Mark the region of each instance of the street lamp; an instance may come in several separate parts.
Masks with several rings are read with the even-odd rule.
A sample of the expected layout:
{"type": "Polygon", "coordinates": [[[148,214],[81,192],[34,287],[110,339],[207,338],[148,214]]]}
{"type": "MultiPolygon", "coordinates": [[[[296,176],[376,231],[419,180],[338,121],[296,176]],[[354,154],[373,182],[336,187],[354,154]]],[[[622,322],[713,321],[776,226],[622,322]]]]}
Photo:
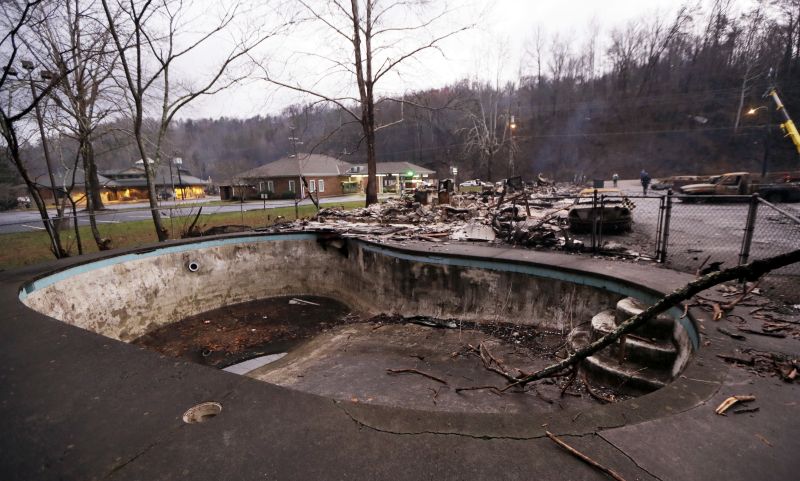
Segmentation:
{"type": "MultiPolygon", "coordinates": [[[[181,196],[182,200],[185,200],[185,190],[182,184],[181,171],[182,159],[181,157],[173,156],[172,160],[176,166],[179,182],[179,187],[181,190],[181,196]]],[[[174,191],[174,185],[173,188],[174,191]]]]}
{"type": "MultiPolygon", "coordinates": [[[[769,154],[769,121],[763,125],[764,130],[763,143],[764,152],[762,162],[762,173],[761,171],[762,182],[766,174],[767,169],[769,154]]],[[[755,115],[760,109],[768,110],[768,106],[758,106],[760,107],[751,108],[745,113],[748,115],[755,115]]]]}
{"type": "MultiPolygon", "coordinates": [[[[35,115],[41,138],[42,148],[51,185],[51,190],[54,204],[58,211],[57,190],[49,149],[43,124],[43,119],[40,107],[39,102],[35,102],[34,109],[35,115]]],[[[35,67],[34,63],[29,60],[21,60],[21,67],[29,72],[27,80],[29,81],[32,96],[35,100],[37,94],[35,84],[37,82],[52,81],[53,77],[52,73],[46,70],[40,70],[41,80],[35,80],[33,74],[35,67]]],[[[5,68],[7,75],[19,78],[19,72],[12,66],[5,68]]],[[[62,217],[61,212],[58,212],[58,217],[62,217]]],[[[83,179],[85,185],[87,179],[83,179]]]]}

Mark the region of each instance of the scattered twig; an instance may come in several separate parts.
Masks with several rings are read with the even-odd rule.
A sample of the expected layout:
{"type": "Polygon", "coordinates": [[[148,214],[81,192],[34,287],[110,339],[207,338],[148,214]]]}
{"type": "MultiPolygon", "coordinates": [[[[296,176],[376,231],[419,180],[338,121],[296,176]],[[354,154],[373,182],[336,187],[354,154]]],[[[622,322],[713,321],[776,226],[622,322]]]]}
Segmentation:
{"type": "Polygon", "coordinates": [[[734,414],[738,414],[751,413],[757,412],[761,409],[758,407],[754,407],[750,408],[743,408],[737,409],[733,411],[734,414]]]}
{"type": "Polygon", "coordinates": [[[745,299],[747,296],[751,294],[754,289],[756,289],[760,281],[760,279],[751,284],[750,288],[745,288],[740,296],[734,300],[729,303],[725,304],[721,306],[724,311],[728,311],[732,310],[735,306],[745,299]]]}
{"type": "Polygon", "coordinates": [[[759,434],[755,434],[756,437],[767,445],[771,447],[773,446],[771,442],[764,437],[764,436],[759,434]]]}
{"type": "Polygon", "coordinates": [[[563,397],[568,388],[573,384],[577,377],[578,371],[577,369],[573,369],[571,374],[567,382],[563,387],[560,392],[560,397],[563,397]]]}
{"type": "Polygon", "coordinates": [[[195,226],[202,212],[204,206],[200,206],[196,215],[186,231],[186,233],[192,233],[195,226]]]}
{"type": "Polygon", "coordinates": [[[427,373],[420,371],[416,369],[396,369],[398,370],[390,369],[386,369],[387,373],[392,374],[411,373],[420,375],[435,381],[443,384],[448,385],[448,382],[442,379],[427,373]]]}
{"type": "Polygon", "coordinates": [[[485,390],[489,390],[495,394],[500,395],[504,394],[500,389],[494,386],[477,386],[475,387],[460,387],[455,389],[455,393],[459,393],[463,391],[485,390]]]}
{"type": "Polygon", "coordinates": [[[756,399],[755,396],[749,395],[734,395],[736,396],[731,396],[726,399],[715,409],[715,413],[723,416],[725,412],[737,403],[754,401],[756,399]]]}
{"type": "Polygon", "coordinates": [[[768,337],[779,338],[784,338],[787,336],[781,333],[775,332],[767,332],[746,328],[741,327],[737,327],[737,329],[743,332],[764,336],[768,337]]]}
{"type": "Polygon", "coordinates": [[[431,390],[429,391],[433,392],[432,401],[435,406],[437,404],[436,400],[438,396],[439,392],[441,388],[437,389],[429,388],[426,389],[431,390]]]}
{"type": "Polygon", "coordinates": [[[586,463],[602,471],[618,481],[624,481],[626,480],[613,470],[600,464],[589,457],[573,448],[547,430],[544,434],[553,441],[567,451],[580,459],[586,463]]]}
{"type": "Polygon", "coordinates": [[[614,399],[607,396],[595,390],[588,381],[586,374],[583,371],[581,374],[583,382],[587,390],[591,396],[600,401],[604,403],[613,403],[614,399]]]}
{"type": "Polygon", "coordinates": [[[743,358],[745,357],[738,357],[733,355],[717,354],[716,356],[725,361],[736,363],[743,364],[751,366],[754,365],[754,359],[751,357],[743,358]]]}
{"type": "Polygon", "coordinates": [[[695,275],[696,277],[700,277],[701,271],[708,261],[710,260],[711,256],[712,255],[708,255],[704,261],[701,264],[696,271],[695,275]]]}
{"type": "Polygon", "coordinates": [[[715,302],[712,302],[711,305],[713,309],[713,313],[712,318],[714,321],[718,321],[722,319],[724,317],[724,313],[719,303],[715,302]]]}
{"type": "Polygon", "coordinates": [[[742,335],[734,333],[722,327],[717,327],[717,331],[734,339],[741,340],[746,340],[746,337],[742,335]]]}

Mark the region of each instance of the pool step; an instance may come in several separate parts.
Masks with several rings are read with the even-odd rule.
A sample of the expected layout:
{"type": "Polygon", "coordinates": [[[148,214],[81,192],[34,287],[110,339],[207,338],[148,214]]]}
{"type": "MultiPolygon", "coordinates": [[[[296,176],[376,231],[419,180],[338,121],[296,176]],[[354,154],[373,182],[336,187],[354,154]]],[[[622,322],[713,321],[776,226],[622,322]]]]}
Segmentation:
{"type": "MultiPolygon", "coordinates": [[[[672,369],[678,357],[678,352],[673,337],[675,321],[670,316],[662,315],[625,337],[623,354],[622,339],[584,360],[581,365],[590,382],[605,385],[621,392],[632,394],[643,394],[663,387],[671,378],[672,369]]],[[[574,329],[570,334],[568,340],[573,350],[579,349],[613,331],[623,321],[645,310],[647,306],[634,298],[624,298],[617,303],[616,308],[603,311],[595,315],[590,322],[574,329]]]]}
{"type": "Polygon", "coordinates": [[[621,364],[615,359],[601,352],[586,359],[582,366],[591,382],[610,387],[616,391],[635,395],[648,393],[665,386],[670,377],[669,372],[630,362],[621,364]]]}
{"type": "MultiPolygon", "coordinates": [[[[673,317],[666,313],[662,313],[657,316],[635,330],[634,333],[644,338],[661,339],[672,339],[675,327],[675,321],[673,317]]],[[[631,297],[620,299],[616,305],[615,322],[618,325],[631,317],[639,314],[649,307],[641,301],[631,297]]]]}
{"type": "MultiPolygon", "coordinates": [[[[649,366],[670,369],[676,360],[678,352],[671,339],[644,338],[634,334],[626,336],[624,351],[624,360],[638,363],[649,366]]],[[[615,322],[615,311],[608,310],[595,315],[591,322],[591,336],[592,342],[612,332],[617,326],[615,322]]],[[[608,349],[611,356],[618,360],[622,349],[620,342],[610,345],[608,349]]]]}

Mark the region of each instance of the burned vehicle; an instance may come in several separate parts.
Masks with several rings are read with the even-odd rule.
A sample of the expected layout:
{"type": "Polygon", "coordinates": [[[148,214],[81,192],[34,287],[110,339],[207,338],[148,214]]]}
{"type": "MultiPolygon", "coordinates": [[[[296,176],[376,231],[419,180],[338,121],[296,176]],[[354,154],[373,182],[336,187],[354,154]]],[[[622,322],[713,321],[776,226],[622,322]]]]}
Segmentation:
{"type": "Polygon", "coordinates": [[[591,232],[594,225],[597,232],[619,233],[632,231],[632,212],[635,206],[619,189],[607,188],[582,189],[569,211],[567,218],[570,231],[576,233],[591,232]]]}

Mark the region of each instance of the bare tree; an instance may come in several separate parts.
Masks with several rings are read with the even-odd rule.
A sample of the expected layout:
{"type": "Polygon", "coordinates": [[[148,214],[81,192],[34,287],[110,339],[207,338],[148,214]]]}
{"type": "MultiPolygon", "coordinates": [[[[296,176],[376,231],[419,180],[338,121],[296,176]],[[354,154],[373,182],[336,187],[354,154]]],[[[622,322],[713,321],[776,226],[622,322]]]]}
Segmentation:
{"type": "Polygon", "coordinates": [[[209,28],[204,28],[204,33],[182,42],[183,37],[189,35],[194,27],[189,15],[190,3],[178,0],[101,0],[113,43],[118,53],[126,90],[131,104],[133,132],[138,152],[145,167],[150,207],[158,241],[165,241],[170,235],[161,223],[155,186],[155,170],[163,159],[166,138],[170,125],[177,113],[199,97],[212,95],[243,80],[246,74],[227,75],[237,62],[284,27],[286,23],[272,29],[252,28],[242,32],[233,41],[233,45],[221,61],[211,69],[208,77],[194,85],[182,85],[174,79],[175,65],[191,53],[212,43],[224,43],[223,34],[233,34],[236,19],[254,13],[245,10],[244,4],[238,2],[224,7],[217,21],[209,28]],[[156,120],[156,136],[152,144],[148,143],[143,126],[151,96],[159,98],[156,120]]]}
{"type": "MultiPolygon", "coordinates": [[[[487,85],[475,86],[476,94],[470,101],[464,112],[469,120],[470,126],[462,130],[464,137],[464,149],[466,153],[477,153],[480,165],[486,169],[487,181],[492,181],[494,177],[493,168],[497,154],[505,149],[509,149],[509,159],[513,158],[513,146],[511,142],[511,131],[510,116],[508,106],[509,96],[512,92],[513,86],[509,85],[504,88],[497,88],[487,85]]],[[[513,167],[509,165],[509,171],[513,167]]]]}
{"type": "Polygon", "coordinates": [[[755,54],[756,47],[756,43],[759,39],[764,18],[760,4],[748,15],[744,42],[741,47],[740,58],[745,67],[742,77],[742,82],[739,101],[734,124],[734,133],[738,133],[742,112],[744,108],[744,104],[745,98],[749,89],[748,84],[763,74],[760,72],[755,72],[758,58],[755,54]]]}
{"type": "Polygon", "coordinates": [[[51,92],[60,80],[58,76],[51,78],[43,89],[37,90],[33,89],[27,94],[27,85],[23,85],[14,78],[16,70],[14,66],[25,42],[22,37],[32,34],[32,28],[40,11],[44,7],[42,1],[29,1],[25,2],[10,2],[2,4],[3,25],[8,29],[0,41],[0,49],[9,54],[0,77],[0,130],[7,156],[14,165],[25,183],[36,206],[51,242],[50,249],[56,258],[68,257],[68,252],[63,246],[59,230],[49,215],[46,204],[40,193],[38,184],[29,172],[21,153],[20,124],[23,130],[29,116],[51,92]]]}
{"type": "Polygon", "coordinates": [[[316,86],[322,79],[315,79],[315,83],[287,80],[273,73],[264,62],[260,63],[264,80],[276,85],[309,95],[328,103],[335,104],[361,125],[366,151],[368,176],[366,192],[366,206],[377,202],[376,152],[376,132],[382,128],[376,125],[376,105],[383,101],[408,102],[404,100],[387,97],[376,100],[375,85],[392,73],[397,73],[400,66],[418,57],[427,50],[438,50],[444,40],[471,27],[463,26],[436,33],[436,28],[443,24],[450,11],[446,4],[434,11],[434,7],[424,0],[397,1],[365,0],[336,0],[313,2],[309,0],[297,0],[308,17],[307,21],[324,28],[337,40],[347,54],[341,57],[310,54],[319,60],[328,64],[332,70],[328,73],[345,74],[355,79],[358,95],[330,93],[316,86]],[[411,24],[405,23],[403,19],[415,16],[419,19],[411,24]]]}
{"type": "Polygon", "coordinates": [[[667,49],[677,38],[685,33],[685,29],[691,20],[687,7],[681,7],[676,14],[671,24],[668,27],[661,16],[656,16],[643,34],[644,46],[644,55],[646,59],[646,63],[644,67],[643,76],[639,90],[639,96],[648,90],[650,81],[663,54],[667,49]]]}
{"type": "Polygon", "coordinates": [[[98,248],[103,251],[110,247],[111,241],[101,236],[96,222],[95,211],[104,208],[95,158],[94,140],[99,127],[117,111],[117,104],[112,99],[119,95],[119,90],[111,79],[118,56],[116,49],[110,49],[111,37],[101,18],[103,14],[95,3],[82,0],[66,0],[58,5],[49,16],[41,18],[37,25],[37,41],[43,44],[45,58],[39,59],[51,70],[58,73],[61,79],[51,98],[65,114],[59,126],[62,133],[76,142],[84,173],[85,198],[93,238],[98,248]]]}

